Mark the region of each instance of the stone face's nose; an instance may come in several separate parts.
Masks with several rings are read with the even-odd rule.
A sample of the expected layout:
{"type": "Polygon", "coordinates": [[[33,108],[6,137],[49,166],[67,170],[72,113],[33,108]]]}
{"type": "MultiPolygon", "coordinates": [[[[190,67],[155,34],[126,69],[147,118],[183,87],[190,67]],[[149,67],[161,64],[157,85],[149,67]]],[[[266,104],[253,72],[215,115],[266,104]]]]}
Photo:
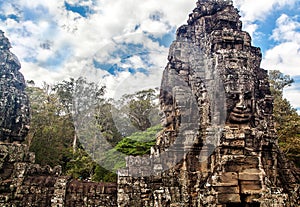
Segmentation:
{"type": "Polygon", "coordinates": [[[244,110],[248,108],[247,107],[244,103],[240,104],[239,104],[235,107],[240,110],[244,110]]]}
{"type": "Polygon", "coordinates": [[[250,121],[252,114],[251,110],[248,106],[244,98],[244,94],[243,93],[239,93],[239,100],[233,109],[230,113],[229,117],[229,121],[235,123],[246,123],[250,121]]]}
{"type": "Polygon", "coordinates": [[[239,96],[239,101],[236,105],[236,108],[240,110],[246,110],[247,108],[247,104],[246,104],[242,93],[240,93],[239,96]]]}

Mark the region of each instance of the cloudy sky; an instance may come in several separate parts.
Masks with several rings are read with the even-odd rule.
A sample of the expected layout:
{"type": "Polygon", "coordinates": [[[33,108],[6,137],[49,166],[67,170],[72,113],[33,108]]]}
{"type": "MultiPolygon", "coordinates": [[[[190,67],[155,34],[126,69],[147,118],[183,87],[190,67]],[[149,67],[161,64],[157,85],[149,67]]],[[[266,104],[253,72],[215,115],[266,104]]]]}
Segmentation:
{"type": "MultiPolygon", "coordinates": [[[[54,83],[71,77],[86,76],[91,80],[107,85],[110,97],[114,97],[119,94],[143,88],[158,87],[160,83],[162,71],[167,61],[168,48],[173,39],[177,27],[185,23],[189,15],[195,6],[196,0],[45,0],[0,0],[0,28],[10,40],[13,47],[11,51],[17,55],[22,65],[21,71],[27,80],[34,80],[38,85],[43,82],[54,83]]],[[[285,91],[285,96],[290,100],[294,107],[300,109],[300,69],[300,15],[300,0],[234,0],[234,4],[240,11],[244,27],[253,37],[253,45],[261,47],[263,54],[262,67],[266,69],[275,69],[292,76],[297,83],[285,91]]]]}

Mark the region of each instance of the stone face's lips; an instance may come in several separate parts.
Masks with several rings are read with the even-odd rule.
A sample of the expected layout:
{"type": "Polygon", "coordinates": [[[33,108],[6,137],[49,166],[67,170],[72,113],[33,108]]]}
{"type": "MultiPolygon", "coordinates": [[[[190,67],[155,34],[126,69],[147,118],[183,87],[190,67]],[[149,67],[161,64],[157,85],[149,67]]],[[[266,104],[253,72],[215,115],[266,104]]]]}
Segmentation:
{"type": "Polygon", "coordinates": [[[229,116],[229,120],[233,121],[234,122],[240,122],[242,123],[250,121],[250,120],[252,116],[251,110],[248,108],[242,109],[238,109],[240,108],[235,107],[232,112],[231,112],[229,116]]]}

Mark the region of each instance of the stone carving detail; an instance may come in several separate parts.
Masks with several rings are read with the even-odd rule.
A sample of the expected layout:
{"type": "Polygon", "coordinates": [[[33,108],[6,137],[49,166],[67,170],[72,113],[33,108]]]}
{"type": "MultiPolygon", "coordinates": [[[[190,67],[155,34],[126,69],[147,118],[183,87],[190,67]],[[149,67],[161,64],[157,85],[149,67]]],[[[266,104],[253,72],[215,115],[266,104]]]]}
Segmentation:
{"type": "Polygon", "coordinates": [[[0,141],[11,142],[15,141],[20,142],[24,141],[25,137],[28,133],[30,117],[29,110],[29,103],[28,98],[24,91],[25,89],[25,81],[23,76],[19,70],[21,67],[17,57],[12,53],[8,50],[12,47],[11,46],[8,40],[4,35],[0,29],[0,141]]]}
{"type": "Polygon", "coordinates": [[[273,120],[273,102],[269,87],[267,72],[260,68],[261,56],[260,49],[251,45],[251,38],[247,32],[243,31],[240,17],[231,0],[198,0],[197,6],[189,16],[187,24],[178,28],[176,39],[172,44],[169,51],[168,62],[163,74],[161,89],[161,105],[164,115],[163,130],[157,137],[156,145],[152,149],[150,157],[128,157],[126,168],[119,171],[118,184],[118,203],[119,207],[142,206],[169,207],[196,206],[224,207],[241,206],[249,207],[264,206],[299,206],[299,176],[294,168],[279,151],[273,120]]]}

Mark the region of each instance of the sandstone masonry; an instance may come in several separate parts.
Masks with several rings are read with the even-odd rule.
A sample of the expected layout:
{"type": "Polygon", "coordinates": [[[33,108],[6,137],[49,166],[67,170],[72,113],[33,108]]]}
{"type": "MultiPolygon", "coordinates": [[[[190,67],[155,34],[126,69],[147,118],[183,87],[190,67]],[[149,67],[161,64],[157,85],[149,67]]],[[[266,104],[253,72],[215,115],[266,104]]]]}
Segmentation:
{"type": "Polygon", "coordinates": [[[110,207],[117,207],[117,185],[114,183],[99,183],[75,180],[70,177],[61,175],[61,167],[59,166],[52,168],[48,166],[41,166],[34,163],[35,159],[34,154],[28,151],[28,145],[12,143],[8,144],[2,143],[4,144],[0,144],[0,206],[31,207],[64,207],[87,206],[110,207]]]}

